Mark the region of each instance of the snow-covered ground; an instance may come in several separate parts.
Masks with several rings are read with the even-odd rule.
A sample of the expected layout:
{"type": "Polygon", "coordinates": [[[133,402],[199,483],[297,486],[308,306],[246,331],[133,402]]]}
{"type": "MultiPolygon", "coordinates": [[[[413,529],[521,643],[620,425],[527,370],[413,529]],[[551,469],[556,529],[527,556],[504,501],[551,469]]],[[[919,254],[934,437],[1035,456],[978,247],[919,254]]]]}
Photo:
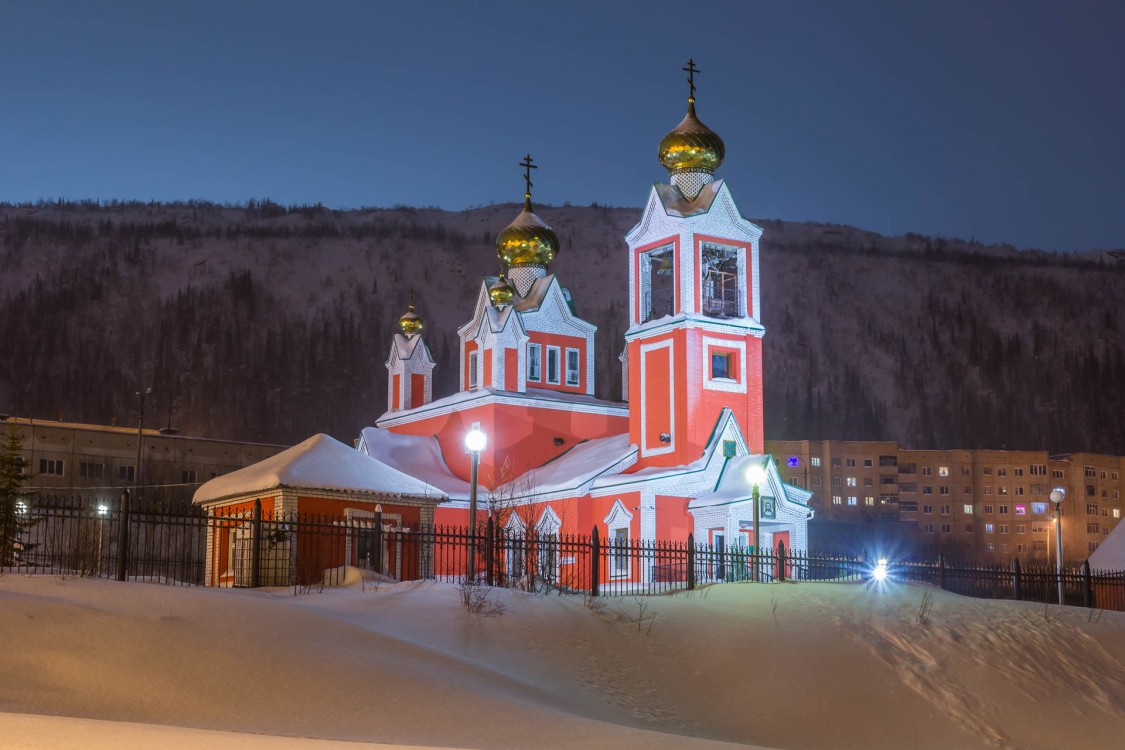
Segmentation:
{"type": "Polygon", "coordinates": [[[469,614],[460,607],[455,586],[432,583],[348,587],[296,595],[290,590],[218,590],[12,574],[0,578],[0,712],[0,746],[7,748],[312,748],[701,748],[752,746],[779,748],[1119,748],[1125,733],[1125,613],[1090,614],[1082,609],[962,598],[923,586],[895,585],[880,590],[861,584],[729,584],[675,596],[601,599],[592,608],[580,598],[492,592],[507,613],[493,618],[469,614]],[[933,594],[929,617],[918,616],[925,596],[933,594]]]}

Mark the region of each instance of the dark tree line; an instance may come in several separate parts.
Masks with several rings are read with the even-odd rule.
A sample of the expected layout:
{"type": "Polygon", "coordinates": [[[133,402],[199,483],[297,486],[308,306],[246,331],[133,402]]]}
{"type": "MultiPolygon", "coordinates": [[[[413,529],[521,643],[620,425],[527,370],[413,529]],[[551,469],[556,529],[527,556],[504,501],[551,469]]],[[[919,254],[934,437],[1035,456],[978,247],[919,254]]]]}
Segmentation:
{"type": "MultiPolygon", "coordinates": [[[[516,212],[512,205],[457,212],[408,208],[332,211],[320,206],[285,207],[263,200],[239,208],[198,201],[179,204],[118,203],[0,206],[0,412],[79,421],[133,423],[138,387],[154,387],[147,423],[202,435],[290,443],[321,430],[347,441],[386,410],[386,359],[391,334],[412,290],[427,321],[426,339],[436,360],[435,391],[440,397],[457,387],[457,327],[468,317],[483,275],[497,272],[492,239],[516,212]]],[[[1125,453],[1125,332],[1119,309],[1125,274],[1122,264],[1064,254],[1028,252],[925,237],[885,238],[851,229],[767,221],[761,256],[768,438],[894,439],[909,447],[1000,447],[1125,453]]],[[[567,207],[541,210],[562,236],[563,248],[553,270],[572,291],[580,314],[597,325],[597,395],[617,400],[628,299],[623,235],[638,217],[634,209],[567,207]]]]}

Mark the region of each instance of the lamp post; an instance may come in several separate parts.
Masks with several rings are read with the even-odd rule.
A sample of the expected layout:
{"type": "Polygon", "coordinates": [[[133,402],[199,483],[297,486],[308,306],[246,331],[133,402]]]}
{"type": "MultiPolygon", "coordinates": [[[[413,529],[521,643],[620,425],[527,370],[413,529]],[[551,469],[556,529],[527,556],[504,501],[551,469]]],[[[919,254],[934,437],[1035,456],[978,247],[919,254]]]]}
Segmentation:
{"type": "Polygon", "coordinates": [[[1056,566],[1058,597],[1058,605],[1064,605],[1063,559],[1063,554],[1061,512],[1061,503],[1065,498],[1065,489],[1056,487],[1050,494],[1050,500],[1055,504],[1056,566]]]}
{"type": "Polygon", "coordinates": [[[142,391],[138,391],[136,395],[140,398],[140,406],[138,424],[138,436],[137,463],[134,476],[134,498],[139,499],[139,490],[141,478],[142,447],[143,439],[143,425],[145,402],[146,397],[152,394],[152,387],[147,387],[142,391]]]}
{"type": "Polygon", "coordinates": [[[746,470],[745,475],[747,480],[752,486],[753,525],[752,540],[753,553],[751,559],[752,563],[751,580],[757,582],[759,578],[760,530],[761,509],[760,504],[760,485],[766,480],[766,473],[764,467],[759,463],[752,463],[746,470]]]}
{"type": "Polygon", "coordinates": [[[478,485],[478,476],[480,453],[485,447],[487,443],[487,435],[478,428],[474,428],[465,436],[465,444],[471,456],[470,506],[469,510],[470,516],[469,528],[470,534],[467,571],[466,572],[467,580],[472,580],[475,576],[477,503],[478,485]]]}

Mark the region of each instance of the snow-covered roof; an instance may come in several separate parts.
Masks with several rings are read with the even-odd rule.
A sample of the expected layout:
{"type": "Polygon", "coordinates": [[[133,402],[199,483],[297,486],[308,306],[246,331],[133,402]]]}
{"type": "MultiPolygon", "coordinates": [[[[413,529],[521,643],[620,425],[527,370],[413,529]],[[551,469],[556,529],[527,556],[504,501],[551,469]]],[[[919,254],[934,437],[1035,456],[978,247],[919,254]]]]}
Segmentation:
{"type": "MultiPolygon", "coordinates": [[[[438,488],[442,494],[453,500],[469,499],[470,484],[452,474],[445,461],[436,438],[395,433],[375,427],[366,427],[361,432],[361,450],[378,461],[438,488]]],[[[487,489],[478,484],[478,492],[484,494],[487,489]]]]}
{"type": "Polygon", "coordinates": [[[362,493],[381,496],[405,496],[441,499],[447,494],[435,487],[356,450],[324,434],[317,434],[299,444],[257,463],[206,482],[195,493],[193,503],[201,504],[240,495],[251,494],[281,488],[292,488],[362,493]]]}
{"type": "Polygon", "coordinates": [[[664,183],[655,183],[654,187],[666,212],[671,216],[682,217],[688,217],[707,213],[710,209],[724,180],[719,179],[705,184],[698,195],[693,199],[686,198],[677,187],[664,183]]]}
{"type": "Polygon", "coordinates": [[[1115,528],[1088,557],[1089,564],[1092,570],[1115,571],[1125,571],[1125,523],[1119,523],[1115,528]]]}
{"type": "Polygon", "coordinates": [[[533,407],[560,408],[589,407],[589,411],[628,416],[628,404],[600,399],[590,395],[529,387],[524,393],[487,387],[466,391],[461,391],[412,409],[387,411],[376,420],[376,425],[393,424],[413,420],[403,418],[455,410],[459,406],[475,401],[506,403],[517,403],[533,407]]]}
{"type": "Polygon", "coordinates": [[[562,455],[542,466],[525,473],[507,486],[515,488],[520,496],[543,495],[576,489],[630,458],[638,449],[630,442],[628,433],[609,437],[588,440],[575,446],[562,455]]]}

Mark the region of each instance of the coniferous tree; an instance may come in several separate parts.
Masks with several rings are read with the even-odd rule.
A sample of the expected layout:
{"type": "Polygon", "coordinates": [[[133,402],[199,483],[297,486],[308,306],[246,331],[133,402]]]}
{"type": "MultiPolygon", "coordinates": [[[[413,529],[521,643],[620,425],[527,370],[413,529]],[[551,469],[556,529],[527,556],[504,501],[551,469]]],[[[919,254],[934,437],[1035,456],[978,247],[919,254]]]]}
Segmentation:
{"type": "Polygon", "coordinates": [[[14,427],[9,430],[0,450],[0,567],[10,566],[18,562],[22,555],[32,548],[26,538],[26,532],[35,523],[28,516],[22,489],[26,478],[23,473],[22,442],[14,427]]]}

